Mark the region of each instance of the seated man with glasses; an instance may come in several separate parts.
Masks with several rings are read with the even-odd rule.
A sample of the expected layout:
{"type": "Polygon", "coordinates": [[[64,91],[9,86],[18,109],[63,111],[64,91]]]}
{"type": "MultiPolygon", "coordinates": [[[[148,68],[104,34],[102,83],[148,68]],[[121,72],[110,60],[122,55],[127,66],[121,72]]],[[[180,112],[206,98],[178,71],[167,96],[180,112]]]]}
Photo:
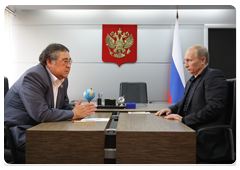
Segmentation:
{"type": "MultiPolygon", "coordinates": [[[[19,151],[25,151],[25,133],[26,129],[30,128],[40,123],[44,122],[68,120],[82,118],[88,115],[95,113],[97,106],[92,103],[83,105],[81,105],[82,100],[80,99],[74,107],[70,105],[67,93],[68,83],[68,75],[70,72],[72,61],[70,57],[68,48],[60,44],[51,44],[43,50],[39,58],[40,63],[37,65],[27,70],[12,86],[7,93],[4,99],[4,124],[12,128],[11,129],[16,147],[19,151]]],[[[4,145],[8,145],[7,140],[4,145]]]]}

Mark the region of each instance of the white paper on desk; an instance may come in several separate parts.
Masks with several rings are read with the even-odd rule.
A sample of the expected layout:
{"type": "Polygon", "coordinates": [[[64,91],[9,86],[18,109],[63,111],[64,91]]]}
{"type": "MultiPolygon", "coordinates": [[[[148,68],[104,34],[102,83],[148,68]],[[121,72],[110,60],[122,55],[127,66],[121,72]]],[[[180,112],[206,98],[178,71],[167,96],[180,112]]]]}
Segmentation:
{"type": "Polygon", "coordinates": [[[109,121],[110,118],[84,118],[84,119],[73,121],[75,123],[85,123],[90,122],[88,123],[92,122],[95,123],[93,122],[104,121],[109,121]]]}
{"type": "Polygon", "coordinates": [[[150,114],[150,112],[128,112],[128,114],[150,114]]]}

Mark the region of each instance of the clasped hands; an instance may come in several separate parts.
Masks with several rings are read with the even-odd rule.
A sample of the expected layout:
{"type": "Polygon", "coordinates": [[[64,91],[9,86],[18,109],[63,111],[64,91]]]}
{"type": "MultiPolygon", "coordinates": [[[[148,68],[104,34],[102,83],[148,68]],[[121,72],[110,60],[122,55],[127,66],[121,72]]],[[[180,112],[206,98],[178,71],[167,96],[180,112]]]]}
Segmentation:
{"type": "Polygon", "coordinates": [[[164,114],[166,114],[165,119],[172,119],[182,121],[182,117],[180,115],[176,114],[171,114],[171,110],[168,108],[164,109],[163,109],[159,111],[154,115],[156,116],[160,116],[164,114]]]}
{"type": "Polygon", "coordinates": [[[96,110],[97,112],[97,107],[94,103],[90,103],[82,105],[81,106],[82,100],[81,98],[75,105],[73,110],[72,110],[74,114],[73,118],[72,119],[72,120],[82,118],[95,113],[96,110]]]}

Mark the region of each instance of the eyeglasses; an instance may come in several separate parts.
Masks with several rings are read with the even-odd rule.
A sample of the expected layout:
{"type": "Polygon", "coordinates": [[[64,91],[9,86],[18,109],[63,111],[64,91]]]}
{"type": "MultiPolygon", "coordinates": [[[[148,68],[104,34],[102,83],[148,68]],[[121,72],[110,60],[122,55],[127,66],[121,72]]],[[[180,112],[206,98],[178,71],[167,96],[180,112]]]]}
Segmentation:
{"type": "Polygon", "coordinates": [[[69,63],[71,65],[73,61],[74,60],[59,60],[60,62],[65,64],[66,67],[69,63]]]}

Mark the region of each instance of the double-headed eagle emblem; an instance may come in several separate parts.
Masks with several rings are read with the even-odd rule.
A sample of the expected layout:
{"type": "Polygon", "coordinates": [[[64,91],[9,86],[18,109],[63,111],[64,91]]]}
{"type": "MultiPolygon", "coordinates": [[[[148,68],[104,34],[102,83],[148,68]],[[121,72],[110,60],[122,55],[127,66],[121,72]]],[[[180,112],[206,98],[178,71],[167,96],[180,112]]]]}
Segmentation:
{"type": "Polygon", "coordinates": [[[108,47],[109,53],[110,55],[115,57],[117,58],[121,58],[125,57],[126,54],[130,54],[131,52],[129,48],[133,45],[134,41],[132,34],[130,36],[128,32],[122,34],[121,28],[120,27],[117,33],[112,31],[110,34],[111,35],[107,34],[106,41],[106,46],[108,47]]]}

